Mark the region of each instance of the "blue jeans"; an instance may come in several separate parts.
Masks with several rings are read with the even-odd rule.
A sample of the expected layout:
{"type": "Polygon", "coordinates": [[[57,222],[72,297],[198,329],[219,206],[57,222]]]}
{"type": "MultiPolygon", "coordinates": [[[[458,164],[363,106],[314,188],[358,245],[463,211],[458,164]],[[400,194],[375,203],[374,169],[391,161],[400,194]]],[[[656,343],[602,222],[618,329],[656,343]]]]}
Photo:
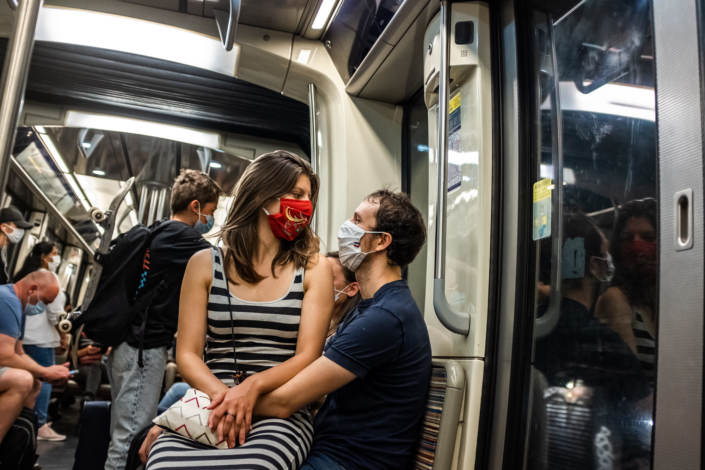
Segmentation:
{"type": "Polygon", "coordinates": [[[177,382],[172,385],[163,398],[159,404],[159,408],[168,408],[180,400],[184,396],[186,392],[190,387],[187,383],[183,382],[177,382]]]}
{"type": "Polygon", "coordinates": [[[156,416],[167,358],[166,347],[143,350],[143,369],[138,366],[138,350],[125,343],[121,343],[108,357],[108,375],[111,385],[112,402],[110,430],[111,438],[105,470],[124,470],[131,441],[137,432],[149,424],[156,416]]]}
{"type": "MultiPolygon", "coordinates": [[[[35,404],[34,410],[38,417],[39,426],[43,425],[47,422],[48,414],[48,407],[50,402],[52,386],[48,382],[43,382],[35,404]]],[[[46,367],[55,365],[55,355],[54,348],[45,348],[34,345],[24,345],[23,348],[26,354],[28,355],[41,366],[46,367]]]]}
{"type": "Polygon", "coordinates": [[[342,466],[334,460],[321,452],[314,451],[308,455],[308,457],[300,468],[300,470],[345,470],[343,466],[342,466]]]}

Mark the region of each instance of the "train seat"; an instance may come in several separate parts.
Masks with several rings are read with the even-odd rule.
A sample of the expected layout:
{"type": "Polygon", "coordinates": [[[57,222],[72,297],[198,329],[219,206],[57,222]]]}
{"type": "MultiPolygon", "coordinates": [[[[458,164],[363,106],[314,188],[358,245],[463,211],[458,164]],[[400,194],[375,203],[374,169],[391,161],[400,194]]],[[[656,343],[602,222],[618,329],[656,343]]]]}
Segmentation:
{"type": "Polygon", "coordinates": [[[409,470],[450,470],[452,463],[465,385],[465,375],[463,370],[457,362],[452,360],[434,360],[426,407],[422,422],[422,426],[419,437],[415,446],[409,466],[409,470]]]}

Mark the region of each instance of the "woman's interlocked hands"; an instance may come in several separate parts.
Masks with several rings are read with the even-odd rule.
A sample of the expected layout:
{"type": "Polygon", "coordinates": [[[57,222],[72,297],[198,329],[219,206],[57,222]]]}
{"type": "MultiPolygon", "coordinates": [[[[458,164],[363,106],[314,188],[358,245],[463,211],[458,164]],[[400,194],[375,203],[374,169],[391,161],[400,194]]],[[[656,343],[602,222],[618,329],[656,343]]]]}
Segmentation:
{"type": "Polygon", "coordinates": [[[251,380],[245,380],[239,385],[217,393],[211,399],[211,404],[207,407],[211,411],[208,422],[209,428],[217,432],[218,440],[222,441],[225,437],[229,448],[235,447],[236,443],[243,445],[247,434],[251,431],[252,415],[255,405],[260,394],[251,380]]]}

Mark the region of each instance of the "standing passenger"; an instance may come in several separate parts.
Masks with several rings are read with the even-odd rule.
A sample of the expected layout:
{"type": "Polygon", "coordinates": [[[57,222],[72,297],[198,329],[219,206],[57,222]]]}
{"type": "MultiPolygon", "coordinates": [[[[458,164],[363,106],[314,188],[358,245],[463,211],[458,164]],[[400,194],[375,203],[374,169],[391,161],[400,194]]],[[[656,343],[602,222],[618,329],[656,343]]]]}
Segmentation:
{"type": "MultiPolygon", "coordinates": [[[[48,367],[55,364],[55,349],[61,345],[61,337],[66,335],[59,332],[57,314],[63,313],[66,297],[64,292],[60,290],[54,301],[47,305],[40,301],[35,305],[28,305],[25,310],[26,320],[25,332],[23,345],[25,352],[41,366],[48,367]]],[[[58,279],[55,272],[60,263],[57,247],[52,243],[46,242],[40,242],[35,245],[15,278],[19,280],[36,271],[50,271],[58,279]]],[[[38,440],[59,441],[65,440],[66,436],[55,432],[48,421],[48,411],[52,387],[50,383],[44,382],[34,408],[38,418],[38,440]]]]}
{"type": "MultiPolygon", "coordinates": [[[[147,466],[150,470],[174,468],[187,461],[190,469],[214,469],[235,468],[291,470],[299,467],[308,453],[312,438],[312,417],[305,402],[284,419],[251,420],[253,408],[259,397],[279,387],[321,356],[333,308],[333,287],[331,265],[318,254],[318,240],[309,225],[317,200],[319,183],[308,162],[290,152],[276,151],[259,157],[248,168],[238,184],[222,237],[226,250],[204,250],[193,257],[187,269],[181,296],[177,359],[180,372],[188,384],[211,397],[213,407],[220,405],[211,415],[210,427],[217,430],[219,440],[227,439],[229,450],[209,448],[173,433],[164,434],[155,444],[147,466]]],[[[145,442],[153,442],[162,430],[155,426],[145,442]]],[[[142,446],[141,456],[145,461],[149,447],[142,446]]]]}
{"type": "Polygon", "coordinates": [[[16,244],[20,242],[25,234],[25,230],[32,227],[32,224],[24,220],[20,212],[16,209],[11,207],[0,210],[0,284],[7,284],[10,279],[8,272],[7,248],[9,244],[16,244]]]}
{"type": "Polygon", "coordinates": [[[168,276],[177,279],[157,298],[151,303],[144,333],[143,356],[144,367],[138,366],[138,353],[140,345],[141,314],[133,320],[126,342],[115,348],[108,357],[108,375],[110,380],[112,397],[111,418],[111,438],[105,470],[122,470],[125,466],[130,444],[136,433],[150,422],[156,415],[167,359],[167,349],[171,346],[178,322],[179,306],[179,295],[184,272],[192,254],[211,246],[202,236],[212,228],[214,221],[213,214],[217,207],[219,198],[224,192],[207,174],[193,170],[183,170],[172,187],[171,200],[171,218],[155,237],[145,255],[144,269],[141,277],[144,281],[136,294],[136,302],[140,301],[144,292],[149,293],[168,276]]]}

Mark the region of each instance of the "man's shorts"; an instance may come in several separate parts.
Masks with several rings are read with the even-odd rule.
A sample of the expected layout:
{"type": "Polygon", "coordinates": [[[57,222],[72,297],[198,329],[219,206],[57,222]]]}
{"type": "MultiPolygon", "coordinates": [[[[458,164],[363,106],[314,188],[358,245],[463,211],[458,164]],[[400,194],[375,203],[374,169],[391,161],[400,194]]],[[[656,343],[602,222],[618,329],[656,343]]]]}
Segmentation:
{"type": "Polygon", "coordinates": [[[0,377],[7,371],[11,370],[10,369],[9,367],[0,367],[0,377]]]}

